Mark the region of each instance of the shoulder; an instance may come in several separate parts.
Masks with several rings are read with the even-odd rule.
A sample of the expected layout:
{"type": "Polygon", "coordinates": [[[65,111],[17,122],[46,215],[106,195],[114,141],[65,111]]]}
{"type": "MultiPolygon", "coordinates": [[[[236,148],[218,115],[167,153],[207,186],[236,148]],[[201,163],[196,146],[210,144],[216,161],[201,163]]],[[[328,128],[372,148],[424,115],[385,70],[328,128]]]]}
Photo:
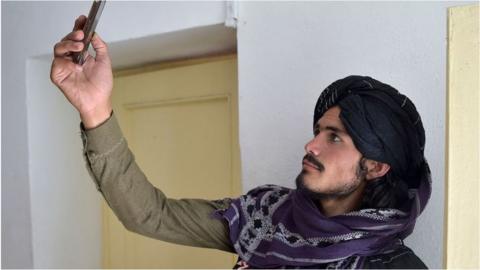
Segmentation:
{"type": "Polygon", "coordinates": [[[366,258],[363,268],[368,269],[429,269],[420,258],[409,248],[403,245],[397,249],[389,253],[370,256],[366,258]]]}

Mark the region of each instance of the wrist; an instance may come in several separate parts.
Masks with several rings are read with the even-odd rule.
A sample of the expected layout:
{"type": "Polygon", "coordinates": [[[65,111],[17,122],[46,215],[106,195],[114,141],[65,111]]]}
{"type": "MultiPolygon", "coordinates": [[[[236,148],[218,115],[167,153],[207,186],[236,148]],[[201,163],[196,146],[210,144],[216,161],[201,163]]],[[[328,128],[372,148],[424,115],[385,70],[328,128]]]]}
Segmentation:
{"type": "Polygon", "coordinates": [[[80,117],[82,122],[86,130],[95,128],[99,126],[106,121],[110,117],[112,113],[112,109],[110,105],[106,105],[108,106],[101,107],[97,109],[88,112],[80,113],[80,117]]]}

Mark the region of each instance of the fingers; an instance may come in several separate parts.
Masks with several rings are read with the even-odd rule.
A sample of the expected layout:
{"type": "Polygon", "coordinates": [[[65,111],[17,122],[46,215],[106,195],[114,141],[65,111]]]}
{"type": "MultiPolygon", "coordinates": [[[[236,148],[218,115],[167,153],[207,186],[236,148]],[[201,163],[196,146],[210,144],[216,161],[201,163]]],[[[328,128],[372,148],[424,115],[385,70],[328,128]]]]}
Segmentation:
{"type": "Polygon", "coordinates": [[[71,32],[66,36],[62,39],[62,41],[70,39],[71,40],[83,40],[84,33],[83,32],[83,28],[86,22],[87,18],[83,15],[80,15],[75,21],[75,23],[72,32],[71,32]]]}
{"type": "Polygon", "coordinates": [[[94,49],[96,53],[96,57],[95,57],[97,61],[110,61],[110,59],[108,53],[108,49],[107,45],[100,37],[97,33],[94,33],[94,34],[91,41],[92,46],[94,49]]]}
{"type": "Polygon", "coordinates": [[[74,31],[78,30],[83,29],[84,26],[87,20],[87,17],[83,15],[80,15],[75,21],[74,26],[72,31],[74,31]]]}
{"type": "Polygon", "coordinates": [[[72,52],[79,52],[83,49],[84,45],[83,42],[79,41],[67,40],[66,41],[62,41],[54,45],[54,56],[57,57],[61,57],[66,56],[72,52]]]}
{"type": "Polygon", "coordinates": [[[67,35],[59,42],[54,46],[54,59],[52,63],[50,76],[52,81],[58,86],[60,86],[64,80],[70,76],[73,72],[82,70],[82,66],[74,64],[70,56],[71,52],[79,52],[83,50],[84,45],[82,41],[84,37],[83,28],[87,19],[83,14],[76,19],[72,32],[67,35]]]}
{"type": "Polygon", "coordinates": [[[72,32],[71,32],[62,39],[62,41],[69,40],[82,41],[84,37],[84,32],[81,30],[77,30],[72,32]]]}
{"type": "Polygon", "coordinates": [[[66,35],[59,43],[55,44],[54,49],[54,56],[57,57],[67,56],[71,52],[78,52],[83,49],[84,45],[81,41],[83,40],[84,36],[83,30],[81,30],[85,24],[87,19],[84,15],[80,15],[75,21],[73,31],[66,35]]]}
{"type": "MultiPolygon", "coordinates": [[[[54,54],[55,58],[61,57],[67,59],[72,60],[71,53],[76,52],[81,52],[85,45],[83,44],[84,34],[83,30],[81,30],[86,22],[87,18],[83,16],[78,17],[75,23],[74,29],[59,42],[54,46],[54,54]]],[[[91,42],[92,46],[96,52],[95,61],[99,61],[107,63],[110,63],[110,59],[108,53],[108,48],[106,43],[101,39],[97,33],[94,33],[91,42]]]]}

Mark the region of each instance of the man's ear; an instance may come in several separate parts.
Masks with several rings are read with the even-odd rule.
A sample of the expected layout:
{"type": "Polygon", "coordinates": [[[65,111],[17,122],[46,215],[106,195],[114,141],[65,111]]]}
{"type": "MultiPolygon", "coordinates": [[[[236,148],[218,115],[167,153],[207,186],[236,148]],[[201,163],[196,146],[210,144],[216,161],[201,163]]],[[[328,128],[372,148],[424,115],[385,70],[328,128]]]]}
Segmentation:
{"type": "Polygon", "coordinates": [[[367,159],[365,164],[367,169],[366,179],[368,180],[375,179],[382,177],[390,170],[390,165],[381,162],[368,159],[367,159]]]}

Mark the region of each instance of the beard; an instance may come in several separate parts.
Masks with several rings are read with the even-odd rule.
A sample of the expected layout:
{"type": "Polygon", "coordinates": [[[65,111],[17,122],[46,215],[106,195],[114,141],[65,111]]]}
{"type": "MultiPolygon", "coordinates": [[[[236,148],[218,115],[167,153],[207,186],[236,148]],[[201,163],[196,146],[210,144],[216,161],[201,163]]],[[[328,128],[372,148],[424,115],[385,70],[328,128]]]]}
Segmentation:
{"type": "MultiPolygon", "coordinates": [[[[341,186],[336,188],[329,191],[322,192],[314,190],[310,188],[305,185],[304,175],[307,173],[304,168],[296,178],[296,185],[297,189],[305,194],[312,199],[316,200],[347,197],[359,188],[359,187],[366,178],[367,170],[365,163],[365,159],[361,158],[356,167],[355,172],[355,178],[347,183],[341,186]]],[[[323,172],[325,169],[323,165],[313,157],[308,154],[303,158],[316,166],[320,172],[323,172]]]]}

